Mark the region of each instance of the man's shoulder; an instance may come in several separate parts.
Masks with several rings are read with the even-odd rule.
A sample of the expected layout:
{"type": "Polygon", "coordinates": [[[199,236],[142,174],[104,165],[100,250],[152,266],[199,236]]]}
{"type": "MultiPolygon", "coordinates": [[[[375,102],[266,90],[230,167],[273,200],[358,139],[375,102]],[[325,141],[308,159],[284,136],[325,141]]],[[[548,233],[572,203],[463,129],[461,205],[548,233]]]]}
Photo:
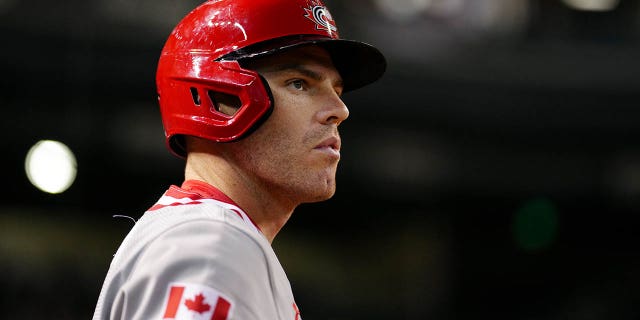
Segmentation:
{"type": "MultiPolygon", "coordinates": [[[[234,211],[223,207],[199,204],[191,206],[178,206],[145,213],[128,235],[113,261],[103,289],[104,295],[99,304],[109,305],[121,302],[117,296],[128,301],[120,307],[132,309],[120,311],[124,315],[128,315],[132,312],[143,315],[134,318],[154,318],[164,310],[167,302],[167,293],[175,287],[191,288],[213,290],[225,296],[230,302],[249,301],[260,306],[268,306],[269,302],[273,303],[271,282],[272,262],[268,249],[262,242],[234,211]]],[[[249,313],[236,303],[236,314],[249,313]]]]}
{"type": "Polygon", "coordinates": [[[200,204],[168,207],[156,211],[146,212],[132,232],[144,234],[148,233],[152,234],[147,241],[156,245],[162,245],[164,241],[180,243],[184,242],[205,241],[209,245],[222,244],[226,245],[250,247],[261,247],[267,243],[265,238],[235,211],[212,203],[198,203],[200,204]]]}
{"type": "MultiPolygon", "coordinates": [[[[246,222],[232,210],[206,204],[202,204],[188,208],[181,208],[177,210],[169,209],[165,217],[159,217],[145,227],[156,230],[157,236],[149,242],[149,246],[179,245],[183,247],[188,245],[193,246],[199,245],[211,249],[219,248],[254,249],[261,249],[267,243],[263,236],[248,226],[246,222]]],[[[235,255],[244,251],[233,250],[235,255]]]]}
{"type": "Polygon", "coordinates": [[[151,254],[160,254],[164,251],[174,250],[174,259],[189,258],[188,255],[198,253],[192,248],[200,248],[204,251],[200,255],[200,259],[206,259],[211,255],[218,255],[227,253],[226,247],[234,249],[235,253],[230,259],[241,259],[245,255],[255,254],[268,249],[268,243],[264,237],[251,228],[233,210],[205,202],[194,205],[186,205],[166,207],[161,209],[147,212],[140,218],[124,240],[117,252],[112,263],[112,267],[129,269],[143,256],[151,254]]]}
{"type": "Polygon", "coordinates": [[[153,278],[157,281],[194,281],[198,279],[208,279],[206,282],[232,286],[231,280],[237,281],[241,278],[268,277],[267,265],[271,264],[273,259],[268,241],[249,228],[233,210],[213,205],[200,204],[191,206],[164,208],[160,210],[145,213],[127,237],[114,258],[111,268],[126,276],[132,284],[141,279],[153,278]]]}

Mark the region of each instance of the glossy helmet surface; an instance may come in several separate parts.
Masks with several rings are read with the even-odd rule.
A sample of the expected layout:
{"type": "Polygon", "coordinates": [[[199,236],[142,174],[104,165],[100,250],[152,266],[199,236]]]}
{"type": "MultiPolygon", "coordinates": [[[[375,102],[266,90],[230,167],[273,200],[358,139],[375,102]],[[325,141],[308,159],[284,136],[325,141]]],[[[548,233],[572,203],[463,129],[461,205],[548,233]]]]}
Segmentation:
{"type": "Polygon", "coordinates": [[[219,142],[230,142],[247,135],[267,117],[274,105],[267,84],[256,72],[242,68],[239,61],[275,53],[294,47],[313,44],[324,47],[330,54],[336,68],[343,78],[345,92],[364,86],[380,78],[385,71],[386,63],[384,56],[375,48],[362,42],[340,39],[336,24],[326,6],[319,0],[211,0],[202,4],[182,19],[171,33],[162,51],[157,70],[156,81],[163,124],[168,147],[175,154],[183,157],[187,154],[179,137],[183,135],[191,135],[219,142]],[[220,111],[215,98],[216,94],[232,97],[239,107],[232,115],[220,111]]]}

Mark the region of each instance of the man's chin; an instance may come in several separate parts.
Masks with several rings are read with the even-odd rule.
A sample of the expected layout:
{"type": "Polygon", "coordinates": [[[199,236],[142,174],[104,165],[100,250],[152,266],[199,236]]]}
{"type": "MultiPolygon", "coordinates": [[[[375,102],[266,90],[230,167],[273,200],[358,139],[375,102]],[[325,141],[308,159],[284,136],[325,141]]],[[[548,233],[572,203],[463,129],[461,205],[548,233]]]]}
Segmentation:
{"type": "Polygon", "coordinates": [[[331,185],[333,186],[327,186],[327,188],[314,194],[313,196],[309,197],[309,200],[305,203],[310,203],[326,201],[334,196],[336,190],[335,185],[331,185]]]}

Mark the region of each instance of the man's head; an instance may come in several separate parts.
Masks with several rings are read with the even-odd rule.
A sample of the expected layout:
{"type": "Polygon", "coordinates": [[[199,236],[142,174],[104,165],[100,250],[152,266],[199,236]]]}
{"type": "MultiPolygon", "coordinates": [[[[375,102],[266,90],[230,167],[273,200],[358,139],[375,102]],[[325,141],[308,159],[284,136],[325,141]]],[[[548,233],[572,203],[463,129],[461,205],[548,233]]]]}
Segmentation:
{"type": "Polygon", "coordinates": [[[337,28],[331,15],[320,0],[214,0],[206,2],[187,15],[174,30],[166,43],[160,58],[157,75],[157,82],[160,105],[168,145],[171,151],[180,156],[185,156],[186,152],[181,136],[193,136],[217,142],[232,142],[248,136],[272,113],[274,105],[271,89],[253,61],[264,61],[272,56],[310,46],[321,49],[327,54],[342,80],[342,92],[356,89],[379,79],[386,67],[385,59],[378,50],[364,43],[339,39],[337,28]]]}
{"type": "MultiPolygon", "coordinates": [[[[245,185],[253,186],[260,190],[265,190],[269,193],[276,194],[285,201],[294,204],[324,200],[330,198],[334,194],[336,185],[335,180],[337,166],[340,159],[341,140],[337,128],[349,115],[349,111],[341,99],[341,95],[344,89],[342,78],[336,69],[328,52],[322,47],[311,45],[288,49],[277,54],[257,58],[248,63],[247,67],[261,74],[270,88],[275,106],[269,118],[254,132],[242,139],[229,143],[217,143],[201,138],[188,138],[187,146],[189,157],[202,153],[215,155],[216,160],[223,159],[224,166],[215,166],[215,170],[232,168],[234,179],[245,185]]],[[[207,165],[211,166],[213,162],[207,160],[207,165]]]]}

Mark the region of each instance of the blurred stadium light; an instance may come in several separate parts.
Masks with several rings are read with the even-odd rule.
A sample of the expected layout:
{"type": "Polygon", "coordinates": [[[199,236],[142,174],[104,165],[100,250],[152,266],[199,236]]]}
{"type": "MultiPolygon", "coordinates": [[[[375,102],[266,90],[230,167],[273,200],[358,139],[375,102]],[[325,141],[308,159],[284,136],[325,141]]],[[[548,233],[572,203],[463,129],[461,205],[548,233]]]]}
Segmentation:
{"type": "Polygon", "coordinates": [[[562,0],[565,4],[572,8],[577,10],[592,11],[609,11],[615,9],[619,4],[620,0],[562,0]]]}

